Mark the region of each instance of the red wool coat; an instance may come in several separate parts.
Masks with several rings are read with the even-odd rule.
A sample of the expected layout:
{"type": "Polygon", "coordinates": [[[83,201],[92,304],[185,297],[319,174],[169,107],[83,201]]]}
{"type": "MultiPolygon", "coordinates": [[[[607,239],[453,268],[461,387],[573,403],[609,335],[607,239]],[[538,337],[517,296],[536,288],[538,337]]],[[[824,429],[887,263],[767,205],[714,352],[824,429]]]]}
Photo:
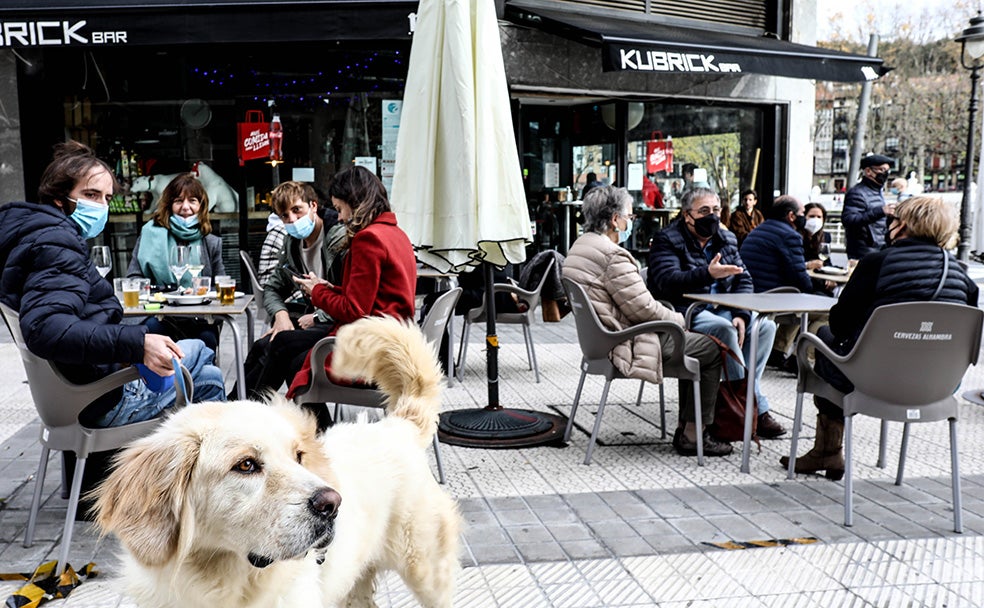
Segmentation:
{"type": "MultiPolygon", "coordinates": [[[[329,314],[337,323],[333,335],[340,326],[367,316],[390,316],[400,319],[410,319],[414,317],[416,278],[416,260],[412,245],[406,234],[398,227],[395,214],[385,211],[366,227],[353,236],[344,265],[342,284],[329,286],[322,284],[315,286],[311,295],[312,303],[329,314]]],[[[295,377],[287,394],[287,398],[293,398],[298,390],[306,388],[311,382],[310,352],[302,368],[295,377]]],[[[325,364],[330,370],[330,357],[325,364]]]]}

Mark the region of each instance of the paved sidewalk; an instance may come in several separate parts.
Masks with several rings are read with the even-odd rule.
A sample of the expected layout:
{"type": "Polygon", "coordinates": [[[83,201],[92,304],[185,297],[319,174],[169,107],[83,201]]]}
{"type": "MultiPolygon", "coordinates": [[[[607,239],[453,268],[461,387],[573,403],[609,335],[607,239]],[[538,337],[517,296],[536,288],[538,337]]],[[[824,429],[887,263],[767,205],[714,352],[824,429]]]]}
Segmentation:
{"type": "MultiPolygon", "coordinates": [[[[602,382],[589,376],[569,447],[490,451],[442,445],[449,491],[458,499],[467,523],[457,606],[573,607],[578,606],[984,606],[984,457],[978,448],[984,438],[984,410],[967,402],[961,407],[960,435],[965,534],[952,533],[947,427],[944,423],[913,426],[905,485],[893,485],[901,425],[891,425],[888,470],[875,468],[879,425],[863,418],[856,425],[855,526],[843,527],[843,484],[805,475],[788,482],[777,458],[789,450],[789,440],[766,441],[752,454],[750,475],[739,473],[740,452],[697,466],[694,458],[679,457],[659,432],[658,387],[647,387],[642,408],[635,408],[637,382],[614,382],[592,465],[581,465],[602,382]],[[815,537],[818,543],[727,551],[705,544],[733,540],[738,542],[815,537]]],[[[60,458],[51,459],[35,547],[21,548],[38,454],[37,423],[18,357],[4,331],[0,341],[0,363],[6,389],[0,397],[0,571],[27,571],[56,553],[66,503],[58,494],[60,458]]],[[[500,327],[500,397],[503,405],[568,414],[577,381],[580,356],[571,317],[557,324],[538,324],[534,329],[542,381],[537,385],[526,365],[521,331],[500,327]]],[[[99,539],[88,523],[76,528],[70,561],[77,565],[94,559],[104,573],[52,607],[132,606],[115,591],[118,546],[113,539],[99,539]]],[[[449,385],[443,398],[446,410],[486,405],[482,331],[472,335],[464,382],[449,385]]],[[[763,384],[775,414],[789,427],[793,413],[795,382],[791,375],[768,369],[763,384]]],[[[400,581],[389,576],[380,587],[379,606],[416,605],[400,581]]],[[[668,427],[676,425],[676,383],[671,378],[666,385],[668,427]]],[[[984,387],[984,369],[970,369],[963,387],[984,387]]],[[[807,408],[802,444],[811,445],[814,431],[812,406],[807,408]]],[[[17,585],[4,582],[0,590],[5,598],[17,585]]]]}

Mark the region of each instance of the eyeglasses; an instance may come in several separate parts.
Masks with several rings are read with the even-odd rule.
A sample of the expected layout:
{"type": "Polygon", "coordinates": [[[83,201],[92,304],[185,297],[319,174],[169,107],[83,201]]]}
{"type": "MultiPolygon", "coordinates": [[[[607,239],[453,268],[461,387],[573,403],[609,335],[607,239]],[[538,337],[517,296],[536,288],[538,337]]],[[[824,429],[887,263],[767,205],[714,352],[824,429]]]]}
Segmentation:
{"type": "Polygon", "coordinates": [[[694,214],[701,217],[704,217],[713,213],[715,215],[720,215],[722,208],[720,205],[711,207],[707,206],[692,210],[694,214]]]}
{"type": "Polygon", "coordinates": [[[636,215],[632,213],[629,214],[620,216],[630,221],[634,221],[636,219],[636,215]]]}

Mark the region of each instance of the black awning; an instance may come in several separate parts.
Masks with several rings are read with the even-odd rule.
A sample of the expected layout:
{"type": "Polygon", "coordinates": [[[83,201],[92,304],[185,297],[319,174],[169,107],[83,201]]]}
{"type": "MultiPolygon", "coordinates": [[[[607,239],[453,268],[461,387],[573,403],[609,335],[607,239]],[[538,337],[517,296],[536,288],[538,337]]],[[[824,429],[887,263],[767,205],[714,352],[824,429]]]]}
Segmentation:
{"type": "Polygon", "coordinates": [[[577,41],[602,47],[603,71],[633,71],[649,73],[696,73],[707,74],[752,73],[797,78],[847,82],[861,82],[878,78],[889,70],[881,59],[793,43],[772,38],[726,33],[673,26],[643,21],[609,17],[600,18],[583,14],[544,9],[517,2],[506,4],[506,18],[516,23],[535,27],[577,41]]]}
{"type": "Polygon", "coordinates": [[[122,47],[139,45],[205,44],[216,43],[278,43],[337,40],[409,40],[414,23],[418,1],[388,0],[372,2],[343,0],[6,0],[0,6],[0,48],[52,47],[122,47]]]}

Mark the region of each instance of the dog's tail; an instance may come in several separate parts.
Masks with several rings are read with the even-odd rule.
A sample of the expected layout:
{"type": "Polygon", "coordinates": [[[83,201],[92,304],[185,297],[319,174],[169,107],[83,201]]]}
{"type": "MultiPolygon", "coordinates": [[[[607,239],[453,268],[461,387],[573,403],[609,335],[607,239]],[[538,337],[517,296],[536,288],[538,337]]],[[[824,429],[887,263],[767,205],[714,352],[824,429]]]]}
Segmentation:
{"type": "Polygon", "coordinates": [[[338,332],[331,362],[332,374],[338,377],[374,382],[387,397],[387,413],[409,420],[419,428],[422,445],[427,445],[432,439],[436,430],[440,408],[440,393],[442,374],[434,346],[427,342],[419,328],[411,322],[402,322],[390,317],[367,317],[343,326],[338,332]]]}

